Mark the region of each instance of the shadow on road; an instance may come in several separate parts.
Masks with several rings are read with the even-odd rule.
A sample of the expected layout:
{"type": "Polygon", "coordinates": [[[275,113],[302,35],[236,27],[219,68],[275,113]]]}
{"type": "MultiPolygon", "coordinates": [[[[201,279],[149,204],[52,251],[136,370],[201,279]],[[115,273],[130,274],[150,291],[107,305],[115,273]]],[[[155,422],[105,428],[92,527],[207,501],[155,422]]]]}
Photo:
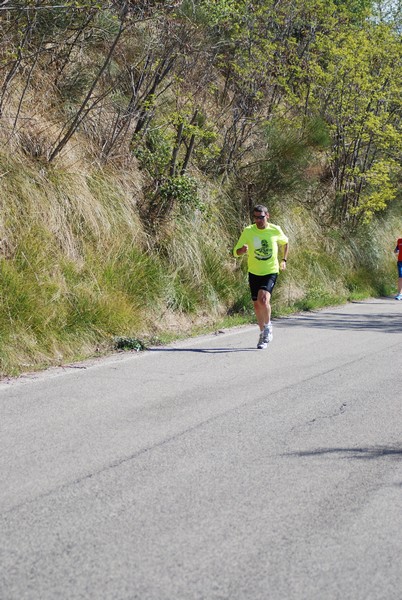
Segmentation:
{"type": "Polygon", "coordinates": [[[146,350],[153,352],[186,352],[209,353],[211,354],[220,353],[247,352],[254,351],[252,352],[259,351],[255,348],[202,348],[204,349],[196,348],[160,348],[154,347],[156,348],[149,348],[146,350]]]}
{"type": "Polygon", "coordinates": [[[371,460],[391,456],[389,457],[402,459],[402,447],[390,446],[372,446],[374,447],[342,448],[318,448],[314,450],[306,451],[292,452],[284,454],[283,456],[312,457],[322,455],[331,455],[336,454],[340,455],[340,458],[347,458],[371,460]]]}
{"type": "Polygon", "coordinates": [[[402,312],[398,314],[373,315],[368,314],[366,315],[346,314],[330,313],[326,312],[325,314],[304,314],[297,317],[281,318],[275,321],[275,327],[311,327],[321,329],[333,329],[355,331],[371,330],[386,333],[402,333],[402,312]]]}

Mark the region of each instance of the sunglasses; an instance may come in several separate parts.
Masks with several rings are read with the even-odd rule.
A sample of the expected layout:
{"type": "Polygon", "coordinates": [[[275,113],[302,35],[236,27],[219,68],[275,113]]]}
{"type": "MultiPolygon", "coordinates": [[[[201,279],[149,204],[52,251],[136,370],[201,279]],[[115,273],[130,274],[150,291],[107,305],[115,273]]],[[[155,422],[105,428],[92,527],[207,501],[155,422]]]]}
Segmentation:
{"type": "Polygon", "coordinates": [[[253,215],[254,219],[257,220],[262,220],[266,218],[266,215],[253,215]]]}

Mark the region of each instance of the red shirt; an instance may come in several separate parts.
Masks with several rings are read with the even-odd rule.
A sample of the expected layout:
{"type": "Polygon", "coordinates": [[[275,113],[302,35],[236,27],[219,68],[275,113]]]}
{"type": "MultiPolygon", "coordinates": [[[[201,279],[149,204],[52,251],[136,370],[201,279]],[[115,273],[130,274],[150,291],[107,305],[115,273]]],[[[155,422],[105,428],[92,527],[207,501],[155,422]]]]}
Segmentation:
{"type": "Polygon", "coordinates": [[[398,249],[398,261],[402,261],[402,238],[399,238],[397,241],[396,249],[398,249]]]}

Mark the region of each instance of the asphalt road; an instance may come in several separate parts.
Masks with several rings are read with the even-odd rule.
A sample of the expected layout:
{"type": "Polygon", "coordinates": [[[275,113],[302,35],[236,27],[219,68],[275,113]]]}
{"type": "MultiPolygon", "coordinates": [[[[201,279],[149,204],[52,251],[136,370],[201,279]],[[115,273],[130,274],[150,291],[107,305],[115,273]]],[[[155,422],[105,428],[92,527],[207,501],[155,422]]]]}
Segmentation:
{"type": "Polygon", "coordinates": [[[402,600],[402,303],[391,299],[378,299],[274,321],[274,340],[266,351],[256,350],[257,326],[239,328],[136,354],[127,354],[0,383],[0,600],[112,600],[402,600]]]}

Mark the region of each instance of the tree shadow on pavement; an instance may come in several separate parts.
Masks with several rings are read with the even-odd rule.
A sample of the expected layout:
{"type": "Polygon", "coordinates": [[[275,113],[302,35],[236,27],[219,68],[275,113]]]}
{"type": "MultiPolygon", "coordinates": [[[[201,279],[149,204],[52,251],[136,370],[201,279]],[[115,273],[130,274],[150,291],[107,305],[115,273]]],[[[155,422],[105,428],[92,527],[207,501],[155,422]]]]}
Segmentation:
{"type": "Polygon", "coordinates": [[[386,333],[402,333],[402,313],[379,315],[381,314],[368,314],[364,315],[332,313],[327,312],[319,314],[305,314],[295,317],[288,317],[280,318],[275,320],[275,327],[310,327],[320,329],[333,329],[353,331],[376,331],[386,333]]]}
{"type": "Polygon", "coordinates": [[[310,457],[326,455],[339,455],[339,458],[372,460],[385,457],[389,457],[398,459],[402,459],[402,447],[394,446],[366,446],[368,447],[344,448],[346,447],[324,448],[319,448],[312,450],[306,451],[290,452],[283,455],[284,456],[310,457]]]}

